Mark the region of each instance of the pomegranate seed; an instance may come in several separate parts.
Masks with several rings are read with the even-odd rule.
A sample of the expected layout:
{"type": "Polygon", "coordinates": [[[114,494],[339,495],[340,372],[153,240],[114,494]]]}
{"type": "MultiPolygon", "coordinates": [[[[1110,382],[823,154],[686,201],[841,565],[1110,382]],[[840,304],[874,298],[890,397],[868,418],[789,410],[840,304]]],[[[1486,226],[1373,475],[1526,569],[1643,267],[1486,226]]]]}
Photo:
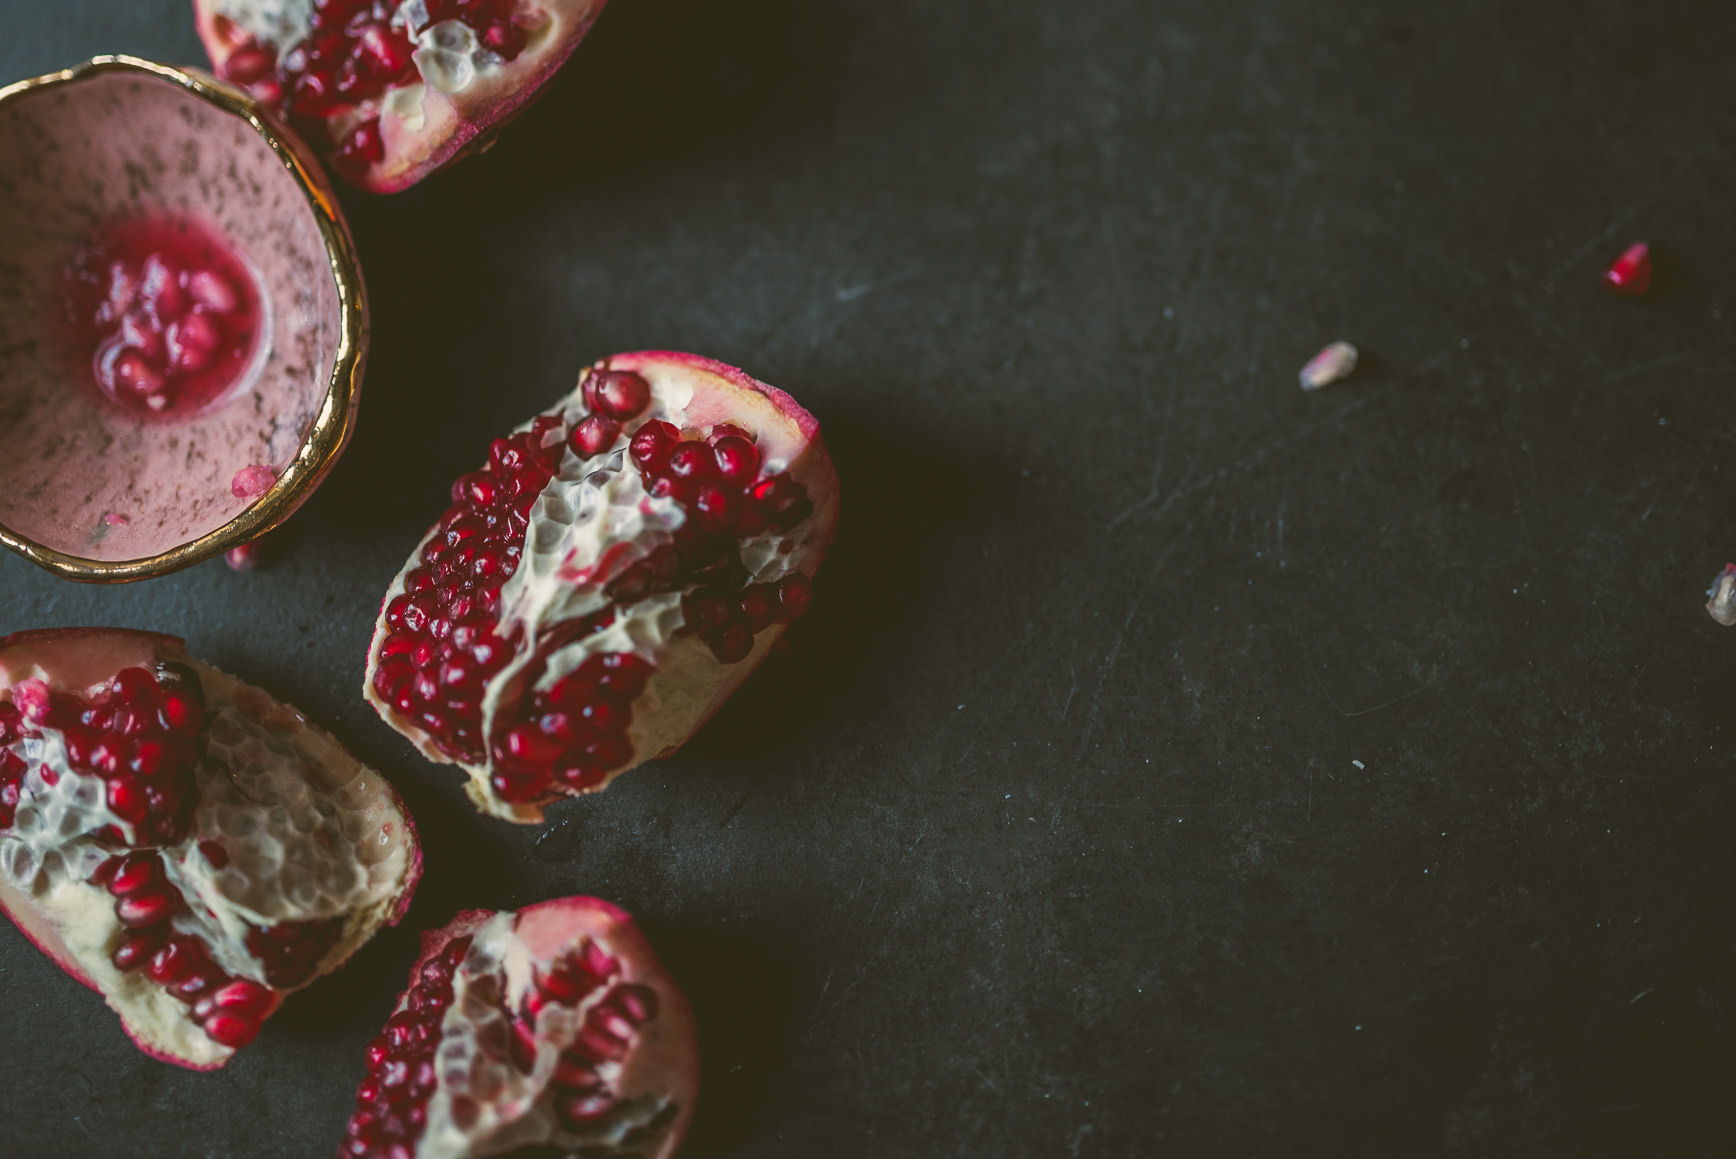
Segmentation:
{"type": "Polygon", "coordinates": [[[240,469],[233,478],[231,484],[231,493],[237,498],[253,498],[264,494],[276,483],[276,473],[268,465],[256,464],[240,469]]]}
{"type": "Polygon", "coordinates": [[[260,1022],[256,1019],[233,1013],[220,1013],[204,1021],[204,1028],[208,1036],[218,1043],[233,1048],[239,1048],[246,1045],[256,1037],[260,1029],[260,1022]]]}
{"type": "Polygon", "coordinates": [[[752,442],[740,436],[730,435],[714,441],[713,450],[720,477],[726,482],[738,488],[752,483],[757,476],[761,461],[759,452],[752,442]]]}
{"type": "Polygon", "coordinates": [[[639,417],[650,403],[651,391],[649,383],[641,376],[630,371],[600,370],[591,375],[585,386],[586,397],[594,399],[593,406],[607,416],[623,422],[639,417]]]}
{"type": "Polygon", "coordinates": [[[1606,289],[1621,296],[1638,297],[1645,293],[1651,281],[1652,269],[1648,244],[1639,241],[1627,248],[1604,272],[1602,281],[1606,289]]]}
{"type": "Polygon", "coordinates": [[[242,1017],[258,1019],[271,1007],[273,996],[272,990],[251,979],[236,979],[223,986],[210,996],[209,1000],[215,1008],[242,1017]]]}
{"type": "Polygon", "coordinates": [[[614,1106],[614,1099],[609,1094],[582,1094],[558,1099],[555,1104],[557,1113],[564,1123],[574,1127],[584,1127],[608,1115],[614,1106]]]}
{"type": "Polygon", "coordinates": [[[570,444],[574,452],[582,457],[587,458],[603,453],[613,446],[619,435],[619,426],[612,420],[600,415],[591,415],[577,425],[570,436],[570,444]]]}
{"type": "Polygon", "coordinates": [[[224,62],[222,72],[225,78],[245,85],[249,85],[266,77],[277,65],[275,49],[255,43],[232,52],[224,62]]]}
{"type": "Polygon", "coordinates": [[[179,371],[200,371],[212,363],[224,339],[223,327],[213,315],[202,310],[195,310],[169,325],[165,337],[170,365],[179,371]]]}
{"type": "Polygon", "coordinates": [[[180,981],[196,968],[202,968],[208,959],[203,949],[190,939],[177,937],[163,944],[151,957],[146,971],[152,981],[167,986],[180,981]]]}
{"type": "Polygon", "coordinates": [[[1300,371],[1300,386],[1310,392],[1345,378],[1355,370],[1359,355],[1357,348],[1347,342],[1339,341],[1329,345],[1317,353],[1300,371]]]}
{"type": "Polygon", "coordinates": [[[491,777],[491,786],[501,799],[510,803],[527,803],[538,799],[546,793],[553,779],[548,769],[543,769],[522,773],[514,773],[503,770],[495,771],[491,777]]]}
{"type": "Polygon", "coordinates": [[[659,474],[667,465],[668,457],[680,440],[680,431],[672,424],[660,421],[652,421],[643,425],[630,441],[630,454],[635,463],[648,474],[659,474]]]}
{"type": "Polygon", "coordinates": [[[795,573],[780,581],[777,591],[779,604],[778,620],[788,624],[803,615],[812,603],[812,584],[808,577],[800,573],[795,573]]]}
{"type": "Polygon", "coordinates": [[[480,42],[508,62],[514,60],[524,49],[527,39],[525,31],[509,21],[500,21],[488,25],[479,37],[480,42]]]}
{"type": "Polygon", "coordinates": [[[723,663],[736,663],[743,659],[752,651],[753,643],[752,634],[744,624],[733,623],[707,641],[716,658],[723,663]]]}
{"type": "Polygon", "coordinates": [[[159,862],[154,854],[138,853],[130,856],[120,863],[108,884],[109,891],[117,896],[124,897],[138,892],[159,879],[159,862]]]}
{"type": "Polygon", "coordinates": [[[261,549],[258,541],[251,541],[231,549],[224,554],[225,564],[232,570],[238,572],[250,572],[257,567],[261,549]]]}
{"type": "Polygon", "coordinates": [[[117,970],[130,972],[145,964],[162,946],[167,927],[154,927],[129,934],[116,949],[111,959],[117,970]]]}
{"type": "Polygon", "coordinates": [[[164,887],[155,887],[119,899],[115,908],[116,915],[122,925],[130,929],[136,929],[158,925],[168,920],[175,908],[174,900],[164,887]]]}
{"type": "Polygon", "coordinates": [[[779,609],[776,595],[764,584],[745,590],[739,605],[742,615],[746,618],[750,632],[756,634],[772,624],[775,620],[779,609]]]}

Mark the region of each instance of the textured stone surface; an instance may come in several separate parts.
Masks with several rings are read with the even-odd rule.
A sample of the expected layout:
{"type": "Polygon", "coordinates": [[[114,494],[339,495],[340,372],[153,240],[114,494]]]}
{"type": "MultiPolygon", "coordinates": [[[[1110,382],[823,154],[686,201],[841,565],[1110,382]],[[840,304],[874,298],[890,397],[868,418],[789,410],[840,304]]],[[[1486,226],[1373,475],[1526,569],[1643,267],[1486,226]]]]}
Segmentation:
{"type": "MultiPolygon", "coordinates": [[[[126,589],[80,589],[5,557],[0,630],[96,621],[185,633],[194,651],[301,706],[403,786],[426,843],[428,873],[410,920],[299,998],[223,1073],[185,1075],[136,1055],[98,1001],[0,928],[2,1133],[19,1154],[318,1156],[335,1147],[364,1058],[425,928],[468,906],[503,908],[586,890],[629,907],[696,1004],[707,1072],[690,1155],[1713,1154],[1732,1148],[1736,738],[1728,729],[1736,638],[1705,615],[1702,590],[1736,549],[1728,499],[1736,455],[1731,18],[1702,3],[1321,3],[618,0],[553,89],[490,153],[395,199],[346,199],[370,279],[376,333],[357,441],[251,575],[217,564],[126,589]],[[822,419],[848,495],[838,542],[790,644],[686,751],[525,832],[475,818],[452,772],[426,766],[361,703],[362,662],[379,594],[489,437],[565,392],[588,359],[648,346],[697,349],[789,389],[822,419]],[[1600,267],[1640,236],[1654,243],[1654,291],[1635,303],[1599,291],[1600,267]],[[1311,396],[1296,386],[1301,363],[1338,337],[1364,352],[1355,376],[1311,396]]],[[[105,49],[195,59],[190,15],[179,4],[8,4],[0,77],[23,77],[105,49]]]]}

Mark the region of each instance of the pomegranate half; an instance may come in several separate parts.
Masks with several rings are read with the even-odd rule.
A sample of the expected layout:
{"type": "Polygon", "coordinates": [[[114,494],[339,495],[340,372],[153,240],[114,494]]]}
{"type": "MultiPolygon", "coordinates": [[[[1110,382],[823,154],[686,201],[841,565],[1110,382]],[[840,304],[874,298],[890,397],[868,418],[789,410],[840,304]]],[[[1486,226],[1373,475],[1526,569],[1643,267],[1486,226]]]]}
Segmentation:
{"type": "Polygon", "coordinates": [[[659,1159],[674,1154],[690,1122],[700,1078],[695,1024],[686,999],[624,910],[592,897],[550,900],[514,913],[466,912],[442,930],[427,932],[408,987],[383,1031],[368,1047],[368,1066],[340,1154],[353,1159],[450,1159],[481,1155],[618,1156],[659,1159]]]}
{"type": "Polygon", "coordinates": [[[397,922],[407,907],[422,865],[413,825],[392,787],[292,708],[188,656],[176,637],[114,629],[24,631],[0,639],[0,907],[30,939],[77,979],[103,995],[140,1048],[153,1057],[198,1070],[219,1067],[252,1038],[288,993],[335,969],[383,925],[397,922]]]}
{"type": "Polygon", "coordinates": [[[490,132],[518,113],[573,52],[603,7],[606,0],[194,0],[198,32],[219,76],[241,85],[294,126],[342,176],[363,189],[383,193],[401,191],[493,137],[490,132]]]}
{"type": "Polygon", "coordinates": [[[595,791],[632,766],[674,752],[720,707],[812,600],[812,578],[833,538],[838,515],[838,480],[815,420],[788,395],[723,364],[682,353],[619,354],[585,370],[576,389],[552,409],[491,445],[487,463],[452,486],[452,505],[417,548],[387,592],[370,650],[365,695],[385,719],[433,761],[460,764],[470,775],[469,793],[483,811],[518,822],[540,822],[543,805],[562,796],[595,791]]]}

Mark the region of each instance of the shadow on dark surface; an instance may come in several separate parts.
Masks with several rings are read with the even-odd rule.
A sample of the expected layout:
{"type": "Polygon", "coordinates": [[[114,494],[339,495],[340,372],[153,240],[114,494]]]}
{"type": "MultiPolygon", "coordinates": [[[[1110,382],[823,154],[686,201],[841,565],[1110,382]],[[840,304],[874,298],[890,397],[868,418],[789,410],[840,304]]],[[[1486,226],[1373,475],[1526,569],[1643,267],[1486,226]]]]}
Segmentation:
{"type": "MultiPolygon", "coordinates": [[[[990,495],[982,482],[1008,475],[1007,464],[987,460],[984,446],[921,425],[921,416],[906,413],[894,422],[883,412],[836,409],[821,420],[842,483],[838,537],[816,577],[814,609],[788,632],[788,653],[779,648],[698,734],[687,749],[702,763],[748,759],[766,748],[768,734],[799,745],[819,744],[837,718],[891,672],[921,669],[939,643],[907,609],[932,605],[951,579],[939,564],[948,541],[966,538],[997,502],[1004,506],[1009,496],[990,495]]],[[[871,391],[834,392],[841,398],[868,399],[871,391]]]]}
{"type": "Polygon", "coordinates": [[[765,1120],[772,1118],[773,1089],[786,1078],[790,1063],[788,1047],[794,1021],[792,999],[802,974],[791,955],[757,937],[711,929],[672,927],[647,931],[666,967],[680,981],[693,1007],[700,1037],[701,1091],[698,1109],[682,1153],[696,1156],[720,1154],[751,1141],[765,1120]]]}

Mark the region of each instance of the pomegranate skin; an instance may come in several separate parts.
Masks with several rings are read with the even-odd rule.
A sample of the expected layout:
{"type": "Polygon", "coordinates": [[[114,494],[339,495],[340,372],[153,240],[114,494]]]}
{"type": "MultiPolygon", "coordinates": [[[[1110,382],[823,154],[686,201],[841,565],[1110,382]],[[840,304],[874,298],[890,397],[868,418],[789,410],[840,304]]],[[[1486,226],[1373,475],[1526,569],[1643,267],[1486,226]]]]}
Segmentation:
{"type": "MultiPolygon", "coordinates": [[[[342,787],[349,795],[338,806],[347,818],[376,817],[394,848],[381,885],[329,920],[269,925],[255,930],[246,946],[211,942],[212,925],[196,921],[199,911],[214,917],[192,867],[231,865],[225,837],[204,830],[205,808],[229,807],[194,796],[192,829],[171,845],[99,832],[80,834],[59,846],[65,865],[114,853],[88,877],[42,871],[31,889],[19,886],[10,861],[21,839],[8,809],[0,835],[10,865],[0,876],[0,909],[30,941],[81,983],[103,995],[140,1051],[153,1058],[198,1071],[219,1068],[254,1035],[288,993],[337,968],[379,928],[402,920],[421,874],[422,860],[413,822],[394,790],[291,708],[187,656],[182,640],[168,635],[115,629],[61,629],[18,632],[0,640],[0,762],[37,743],[59,727],[53,720],[32,726],[28,716],[43,699],[65,702],[88,690],[107,688],[115,698],[129,674],[156,669],[185,674],[196,682],[205,713],[188,727],[200,729],[198,767],[229,768],[234,743],[255,744],[251,737],[271,737],[303,761],[277,779],[305,777],[303,794],[321,795],[323,786],[342,787]],[[298,978],[266,981],[247,972],[272,973],[255,958],[252,937],[274,930],[305,952],[298,978]],[[153,944],[184,943],[193,951],[157,985],[143,961],[108,948],[142,937],[153,944]],[[166,893],[181,916],[173,927],[152,921],[134,931],[118,918],[123,904],[148,895],[166,893]],[[214,727],[225,729],[219,755],[206,755],[206,735],[214,727]],[[217,981],[195,983],[190,979],[202,968],[217,981]],[[225,996],[203,1005],[195,1001],[206,992],[225,996]],[[26,709],[23,740],[16,710],[26,709]],[[116,918],[103,913],[113,899],[116,918]],[[169,982],[187,982],[172,992],[169,982]]],[[[50,806],[27,795],[15,812],[50,806]]],[[[62,765],[58,778],[89,774],[87,769],[62,765]]],[[[80,703],[101,705],[95,696],[80,703]]]]}
{"type": "Polygon", "coordinates": [[[544,805],[563,796],[598,791],[633,766],[675,753],[752,673],[812,599],[812,579],[835,534],[839,510],[837,476],[815,418],[788,394],[713,360],[672,351],[615,355],[588,369],[574,392],[509,438],[494,440],[489,466],[456,482],[453,509],[425,536],[385,595],[370,652],[364,694],[382,717],[434,762],[458,764],[470,775],[470,796],[485,813],[521,823],[539,823],[544,805]],[[458,639],[473,596],[493,606],[478,677],[468,655],[448,670],[433,652],[458,639]],[[498,577],[492,556],[511,552],[510,578],[489,590],[450,597],[451,549],[498,577]],[[583,482],[629,476],[644,486],[599,517],[583,482]],[[592,458],[594,407],[620,407],[624,398],[635,414],[621,421],[612,448],[592,458]],[[679,545],[685,535],[725,537],[724,555],[703,564],[679,545]],[[546,513],[578,511],[612,531],[580,544],[569,535],[585,516],[564,523],[546,513]],[[480,532],[480,518],[530,521],[511,542],[480,532]],[[681,606],[644,632],[638,618],[648,605],[673,599],[681,606]],[[628,375],[655,387],[655,404],[612,381],[628,375]],[[658,525],[652,506],[681,503],[686,519],[658,525]],[[446,719],[439,696],[450,674],[458,690],[446,719]],[[683,564],[659,571],[654,562],[672,549],[683,564]],[[734,560],[735,580],[713,580],[726,557],[734,560]],[[575,682],[604,703],[562,695],[575,682]],[[633,665],[619,682],[600,665],[633,665]],[[636,572],[645,575],[625,596],[619,586],[636,572]],[[572,737],[602,733],[588,748],[572,737]],[[529,589],[542,593],[541,604],[522,598],[529,589]],[[546,770],[562,768],[552,786],[546,770]]]}
{"type": "Polygon", "coordinates": [[[385,1029],[367,1048],[368,1073],[358,1088],[356,1106],[338,1154],[355,1159],[511,1154],[614,1154],[619,1150],[648,1159],[667,1159],[677,1151],[689,1127],[700,1084],[699,1048],[691,1006],[629,915],[619,907],[595,897],[575,896],[538,903],[516,912],[464,911],[442,929],[423,932],[421,951],[385,1029]],[[411,1093],[400,1085],[430,1060],[448,1055],[472,1059],[466,1069],[429,1068],[425,1085],[411,1093]],[[467,1074],[466,1087],[454,1087],[455,1074],[467,1074]]]}
{"type": "MultiPolygon", "coordinates": [[[[398,193],[471,153],[485,151],[504,126],[523,112],[573,53],[601,13],[608,0],[538,0],[530,9],[542,22],[527,31],[522,48],[509,60],[477,75],[455,93],[427,83],[420,104],[420,124],[386,109],[381,99],[371,98],[354,105],[341,103],[330,114],[286,116],[309,136],[331,140],[323,151],[329,166],[349,183],[373,193],[398,193]],[[357,131],[366,132],[367,148],[359,151],[351,144],[357,131]]],[[[268,86],[276,82],[270,74],[254,81],[256,70],[249,59],[261,46],[230,14],[247,6],[246,0],[194,0],[196,28],[216,73],[248,88],[272,105],[268,86]]],[[[421,71],[413,67],[398,88],[423,82],[421,71]]],[[[272,44],[277,57],[289,54],[295,43],[272,44]]]]}

